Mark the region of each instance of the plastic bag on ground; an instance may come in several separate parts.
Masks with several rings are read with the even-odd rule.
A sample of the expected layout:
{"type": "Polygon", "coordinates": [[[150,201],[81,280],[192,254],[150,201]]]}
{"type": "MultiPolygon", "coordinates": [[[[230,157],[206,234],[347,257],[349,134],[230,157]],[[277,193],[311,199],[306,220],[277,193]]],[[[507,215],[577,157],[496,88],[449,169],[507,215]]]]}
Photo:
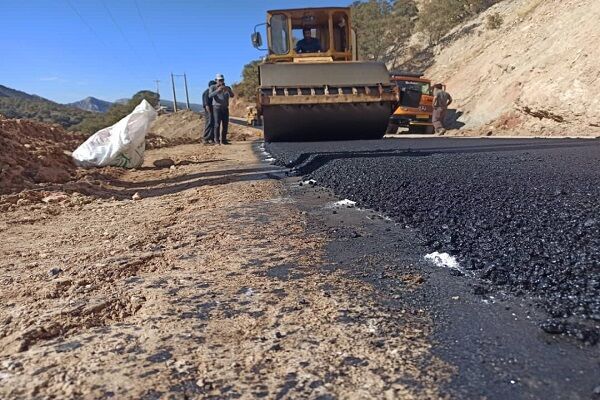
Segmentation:
{"type": "Polygon", "coordinates": [[[144,158],[146,135],[157,114],[153,107],[144,99],[131,113],[112,126],[103,129],[97,132],[89,138],[74,151],[72,155],[76,165],[83,167],[93,167],[114,166],[126,168],[136,168],[142,165],[144,158]]]}

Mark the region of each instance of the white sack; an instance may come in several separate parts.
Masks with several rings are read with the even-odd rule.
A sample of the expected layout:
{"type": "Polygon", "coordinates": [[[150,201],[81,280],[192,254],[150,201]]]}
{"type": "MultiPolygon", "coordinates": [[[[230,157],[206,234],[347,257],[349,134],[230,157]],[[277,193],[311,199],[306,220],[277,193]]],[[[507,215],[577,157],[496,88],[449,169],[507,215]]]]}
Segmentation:
{"type": "Polygon", "coordinates": [[[83,167],[93,167],[114,166],[128,168],[136,168],[142,165],[144,157],[146,135],[151,124],[157,116],[156,111],[145,99],[127,116],[114,125],[103,129],[97,132],[89,138],[73,152],[72,157],[77,165],[83,167]]]}

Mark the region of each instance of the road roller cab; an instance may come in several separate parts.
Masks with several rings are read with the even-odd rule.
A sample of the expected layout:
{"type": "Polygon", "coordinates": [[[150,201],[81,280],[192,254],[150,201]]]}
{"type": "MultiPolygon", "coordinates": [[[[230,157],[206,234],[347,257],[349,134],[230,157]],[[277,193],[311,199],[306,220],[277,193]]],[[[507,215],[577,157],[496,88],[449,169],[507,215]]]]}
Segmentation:
{"type": "MultiPolygon", "coordinates": [[[[324,62],[356,60],[356,36],[350,25],[350,8],[336,7],[338,8],[321,8],[278,10],[267,11],[267,23],[256,26],[266,25],[268,44],[267,49],[267,62],[324,62]],[[315,46],[309,49],[299,48],[298,43],[306,42],[305,32],[310,32],[310,41],[315,46]]],[[[252,40],[256,48],[262,48],[262,36],[255,30],[252,40]]]]}
{"type": "Polygon", "coordinates": [[[268,11],[265,25],[267,41],[265,49],[261,35],[256,29],[252,36],[252,42],[255,47],[268,52],[264,62],[259,67],[259,92],[257,96],[257,108],[263,118],[265,141],[292,141],[382,138],[385,132],[395,97],[386,67],[382,62],[356,62],[356,36],[352,28],[350,7],[333,7],[268,11]]]}

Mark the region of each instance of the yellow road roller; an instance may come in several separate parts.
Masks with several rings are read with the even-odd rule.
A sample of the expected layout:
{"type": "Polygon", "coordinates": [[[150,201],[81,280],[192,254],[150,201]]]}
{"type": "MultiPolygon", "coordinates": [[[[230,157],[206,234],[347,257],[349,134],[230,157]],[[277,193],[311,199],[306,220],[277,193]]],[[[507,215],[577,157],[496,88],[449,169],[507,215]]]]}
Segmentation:
{"type": "Polygon", "coordinates": [[[262,116],[265,141],[310,141],[364,139],[378,139],[384,136],[396,98],[386,65],[379,62],[357,62],[356,34],[352,27],[350,8],[344,7],[276,10],[267,11],[267,23],[257,25],[252,36],[252,43],[257,49],[267,51],[264,62],[259,65],[259,87],[257,97],[257,111],[262,116]],[[267,45],[264,49],[262,35],[256,29],[262,25],[266,26],[267,45]]]}

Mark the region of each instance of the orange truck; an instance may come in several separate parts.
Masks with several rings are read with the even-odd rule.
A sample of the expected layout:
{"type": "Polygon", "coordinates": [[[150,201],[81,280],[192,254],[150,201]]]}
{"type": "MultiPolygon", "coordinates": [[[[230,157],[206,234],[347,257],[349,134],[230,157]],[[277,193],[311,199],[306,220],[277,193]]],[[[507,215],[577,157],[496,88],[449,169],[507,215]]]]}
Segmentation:
{"type": "Polygon", "coordinates": [[[433,88],[431,80],[423,77],[423,74],[403,71],[392,71],[390,74],[390,79],[395,86],[394,89],[397,95],[398,102],[388,124],[387,134],[393,134],[397,133],[399,127],[403,127],[408,128],[409,133],[420,134],[432,134],[434,130],[432,122],[433,106],[433,88]]]}

